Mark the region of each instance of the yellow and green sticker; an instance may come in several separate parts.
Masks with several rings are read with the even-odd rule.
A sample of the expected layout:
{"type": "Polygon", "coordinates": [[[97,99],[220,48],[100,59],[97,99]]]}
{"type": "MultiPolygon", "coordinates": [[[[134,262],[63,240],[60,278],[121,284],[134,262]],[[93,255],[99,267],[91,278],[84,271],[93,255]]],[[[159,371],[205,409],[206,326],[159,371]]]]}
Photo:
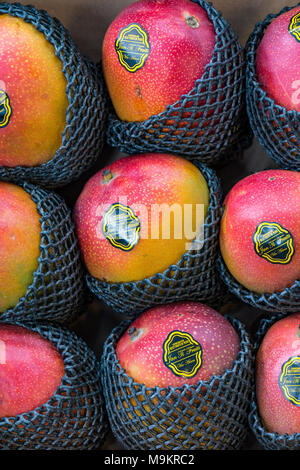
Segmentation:
{"type": "Polygon", "coordinates": [[[0,128],[6,127],[8,124],[10,120],[12,114],[12,110],[9,96],[8,95],[4,90],[0,90],[0,128]]]}
{"type": "Polygon", "coordinates": [[[291,18],[289,25],[289,32],[299,43],[300,41],[300,12],[299,12],[291,18]]]}
{"type": "Polygon", "coordinates": [[[287,264],[291,261],[295,251],[293,238],[292,234],[278,223],[274,222],[261,222],[257,227],[254,233],[253,238],[254,247],[256,254],[265,259],[269,262],[275,264],[287,264]]]}
{"type": "Polygon", "coordinates": [[[102,231],[105,237],[111,244],[113,246],[124,251],[130,251],[138,244],[141,225],[139,219],[132,209],[129,207],[120,203],[113,203],[108,209],[103,216],[102,231]]]}
{"type": "Polygon", "coordinates": [[[163,344],[163,361],[166,367],[168,367],[175,375],[187,378],[191,378],[196,375],[202,364],[202,348],[199,342],[194,339],[190,333],[175,330],[170,332],[163,344]]]}
{"type": "Polygon", "coordinates": [[[300,406],[300,356],[292,356],[288,361],[284,362],[282,366],[281,371],[279,378],[279,385],[282,391],[285,398],[296,406],[300,406]]]}
{"type": "Polygon", "coordinates": [[[144,65],[150,53],[150,45],[147,32],[137,23],[133,23],[122,29],[121,30],[115,42],[115,49],[121,64],[128,72],[133,73],[142,68],[144,65]]]}

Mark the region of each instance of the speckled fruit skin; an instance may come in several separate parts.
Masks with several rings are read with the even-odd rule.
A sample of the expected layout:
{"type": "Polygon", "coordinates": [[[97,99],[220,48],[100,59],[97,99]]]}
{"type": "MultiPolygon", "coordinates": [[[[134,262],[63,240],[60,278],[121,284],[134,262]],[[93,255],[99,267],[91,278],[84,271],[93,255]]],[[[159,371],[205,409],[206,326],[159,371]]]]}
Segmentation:
{"type": "MultiPolygon", "coordinates": [[[[209,204],[209,191],[207,183],[202,174],[194,165],[182,157],[165,154],[141,154],[121,158],[94,175],[86,184],[76,202],[73,214],[78,238],[84,262],[90,274],[99,279],[111,282],[123,282],[140,280],[165,270],[172,264],[178,262],[186,250],[187,240],[183,226],[181,238],[174,238],[174,219],[171,217],[170,230],[170,239],[162,238],[162,217],[155,221],[155,217],[151,217],[151,208],[155,205],[168,204],[170,207],[177,203],[184,211],[184,204],[193,204],[193,227],[196,227],[196,204],[204,204],[204,218],[209,204]],[[124,200],[129,207],[136,207],[136,214],[139,218],[141,227],[138,242],[131,251],[124,251],[114,246],[105,238],[101,229],[103,222],[103,216],[110,206],[124,200]],[[160,234],[159,238],[154,238],[151,231],[153,227],[158,229],[160,234]],[[104,176],[108,170],[113,178],[106,182],[104,176]],[[137,205],[143,205],[142,209],[138,210],[137,205]]],[[[198,234],[205,219],[201,219],[197,230],[198,234]]]]}
{"type": "Polygon", "coordinates": [[[120,119],[126,121],[143,121],[151,116],[164,111],[167,105],[173,104],[184,94],[189,92],[194,88],[195,80],[202,77],[205,67],[211,59],[215,43],[215,30],[205,11],[198,5],[189,0],[141,0],[128,6],[114,20],[106,32],[103,43],[102,52],[103,67],[104,75],[110,96],[116,112],[120,119]],[[115,48],[115,42],[122,28],[126,27],[132,23],[138,23],[148,34],[151,49],[143,67],[133,73],[126,70],[119,61],[115,48]],[[200,27],[191,27],[186,22],[186,18],[191,16],[197,18],[200,27]]]}
{"type": "Polygon", "coordinates": [[[269,293],[283,290],[286,286],[291,286],[300,276],[300,173],[286,170],[265,170],[246,177],[241,180],[230,190],[225,199],[224,204],[225,208],[221,222],[220,233],[220,247],[222,256],[229,271],[241,284],[250,290],[259,293],[269,293]],[[262,222],[275,222],[291,232],[294,240],[294,254],[289,264],[274,264],[261,257],[255,252],[253,238],[256,228],[262,222]]]}
{"type": "Polygon", "coordinates": [[[256,70],[259,81],[262,87],[275,102],[289,110],[293,110],[300,111],[300,90],[299,67],[300,43],[289,31],[289,25],[292,17],[300,12],[300,5],[282,14],[273,20],[267,28],[256,52],[256,70]]]}
{"type": "Polygon", "coordinates": [[[116,354],[120,364],[127,374],[137,382],[142,383],[149,387],[160,386],[158,387],[181,386],[187,383],[191,385],[200,381],[208,381],[212,375],[221,375],[226,370],[232,367],[239,351],[240,343],[239,336],[227,319],[219,313],[206,305],[195,302],[179,302],[173,304],[163,305],[150,309],[139,316],[130,326],[119,340],[116,346],[116,354]],[[202,364],[197,373],[191,378],[176,375],[163,363],[163,344],[169,333],[176,330],[188,333],[202,345],[202,364]],[[132,338],[128,331],[133,327],[137,328],[138,336],[132,338]]]}
{"type": "Polygon", "coordinates": [[[283,392],[280,387],[279,380],[282,369],[282,365],[292,357],[300,355],[300,312],[279,320],[270,327],[263,339],[257,354],[256,363],[256,394],[259,413],[267,430],[271,432],[276,432],[280,434],[288,433],[286,434],[300,433],[300,407],[292,403],[286,399],[283,392]]]}
{"type": "Polygon", "coordinates": [[[47,402],[55,392],[59,385],[64,374],[64,365],[63,360],[58,352],[51,343],[43,338],[39,334],[16,325],[12,325],[0,324],[0,418],[17,416],[19,414],[31,411],[47,402]]]}
{"type": "Polygon", "coordinates": [[[22,188],[16,185],[9,183],[0,182],[0,312],[3,312],[9,308],[15,306],[19,300],[26,292],[33,279],[33,274],[38,266],[38,258],[40,254],[41,230],[40,217],[36,205],[32,200],[29,194],[22,188]]]}
{"type": "Polygon", "coordinates": [[[62,142],[62,133],[66,124],[66,112],[68,105],[68,100],[66,94],[66,79],[62,71],[62,62],[56,57],[54,48],[46,39],[44,35],[36,30],[34,26],[9,15],[0,15],[0,89],[7,93],[10,99],[12,113],[8,126],[0,128],[0,165],[11,167],[20,165],[29,167],[39,165],[52,159],[62,142]]]}

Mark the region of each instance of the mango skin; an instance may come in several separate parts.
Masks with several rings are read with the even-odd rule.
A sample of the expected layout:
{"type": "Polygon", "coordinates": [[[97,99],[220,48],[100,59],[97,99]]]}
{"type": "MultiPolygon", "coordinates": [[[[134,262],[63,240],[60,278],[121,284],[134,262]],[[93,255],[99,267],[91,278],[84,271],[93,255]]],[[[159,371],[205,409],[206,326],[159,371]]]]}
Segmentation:
{"type": "Polygon", "coordinates": [[[262,87],[275,102],[289,110],[295,110],[300,113],[300,89],[299,66],[300,43],[296,39],[289,31],[289,25],[292,17],[300,12],[300,6],[297,6],[274,19],[267,28],[256,52],[256,70],[259,81],[262,87]]]}
{"type": "Polygon", "coordinates": [[[270,293],[280,291],[293,284],[295,280],[300,279],[300,173],[287,170],[265,170],[246,177],[239,181],[229,192],[224,201],[225,209],[221,220],[220,233],[220,250],[225,263],[233,276],[239,283],[251,291],[259,293],[270,293]],[[274,264],[259,256],[254,250],[253,236],[257,227],[262,222],[276,222],[289,231],[293,236],[295,252],[289,264],[274,264]]]}
{"type": "Polygon", "coordinates": [[[201,380],[206,381],[213,375],[223,374],[225,370],[231,368],[237,357],[240,346],[240,340],[238,334],[226,318],[215,310],[203,304],[195,302],[179,302],[173,304],[163,305],[149,309],[138,317],[130,326],[119,340],[116,346],[116,355],[121,366],[129,376],[139,383],[143,383],[148,387],[156,387],[181,386],[187,383],[191,385],[201,380]],[[190,378],[176,375],[163,363],[163,344],[169,333],[176,330],[191,334],[193,338],[201,344],[203,362],[196,374],[190,378]],[[129,334],[129,328],[136,327],[139,335],[136,339],[129,334]]]}
{"type": "Polygon", "coordinates": [[[113,21],[106,32],[102,47],[102,63],[104,75],[109,93],[115,110],[120,119],[126,121],[144,121],[153,115],[163,112],[167,106],[175,103],[182,95],[191,91],[194,87],[196,80],[202,77],[206,65],[210,62],[215,45],[215,32],[214,27],[205,10],[189,0],[141,0],[126,7],[113,21]],[[120,64],[115,48],[115,42],[122,28],[126,27],[132,23],[138,23],[148,34],[151,49],[143,67],[133,73],[120,64]],[[199,27],[193,28],[186,23],[186,16],[194,16],[199,22],[199,27]]]}
{"type": "Polygon", "coordinates": [[[37,210],[36,204],[32,200],[29,194],[22,188],[16,185],[10,183],[0,182],[0,312],[4,312],[9,308],[14,307],[18,302],[21,297],[25,295],[28,288],[31,284],[33,280],[33,273],[38,267],[38,259],[40,255],[41,232],[40,215],[37,210]]]}
{"type": "Polygon", "coordinates": [[[279,378],[281,374],[282,365],[292,357],[300,355],[300,339],[299,335],[300,319],[300,312],[288,316],[274,323],[267,332],[262,341],[257,354],[256,363],[256,394],[259,413],[262,419],[264,425],[269,432],[276,432],[280,434],[291,434],[300,432],[300,408],[286,399],[279,385],[279,378]]]}
{"type": "Polygon", "coordinates": [[[19,165],[28,167],[40,165],[52,159],[55,153],[60,147],[62,143],[62,134],[66,125],[66,112],[68,105],[68,100],[66,94],[67,81],[62,71],[62,62],[55,54],[54,46],[49,43],[44,35],[35,29],[33,25],[27,23],[20,19],[5,14],[0,16],[0,88],[8,94],[11,103],[12,113],[8,126],[0,128],[0,165],[14,167],[19,165]]]}
{"type": "Polygon", "coordinates": [[[124,282],[140,280],[165,270],[172,264],[178,262],[186,251],[186,243],[191,241],[186,238],[183,226],[181,238],[175,238],[174,227],[174,221],[171,217],[170,230],[170,239],[162,238],[162,216],[156,222],[151,215],[151,207],[155,204],[159,205],[164,204],[171,206],[177,204],[183,210],[185,204],[191,204],[193,208],[193,227],[196,228],[196,204],[203,204],[204,213],[195,233],[199,233],[205,218],[209,201],[209,191],[207,183],[200,171],[191,163],[182,157],[166,154],[141,154],[121,158],[94,175],[85,185],[75,204],[73,215],[78,239],[84,263],[90,274],[99,279],[110,282],[124,282]],[[111,245],[101,231],[104,213],[113,204],[123,200],[131,208],[143,205],[141,209],[136,211],[141,226],[138,242],[131,251],[124,251],[111,245]],[[103,176],[108,170],[112,173],[112,180],[104,181],[103,176]],[[154,238],[151,231],[151,222],[155,230],[159,230],[159,238],[154,238]]]}
{"type": "Polygon", "coordinates": [[[64,374],[64,363],[62,358],[58,352],[51,343],[43,338],[37,333],[16,325],[12,325],[0,324],[0,418],[7,417],[14,417],[22,413],[31,411],[47,402],[55,392],[60,384],[64,374]]]}

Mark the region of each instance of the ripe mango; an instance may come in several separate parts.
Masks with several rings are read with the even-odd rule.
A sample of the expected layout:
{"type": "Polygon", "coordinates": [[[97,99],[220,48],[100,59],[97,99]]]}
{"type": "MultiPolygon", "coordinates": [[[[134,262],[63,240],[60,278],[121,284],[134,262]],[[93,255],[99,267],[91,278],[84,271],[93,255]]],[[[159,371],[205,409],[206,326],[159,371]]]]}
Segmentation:
{"type": "Polygon", "coordinates": [[[154,115],[164,111],[168,105],[174,104],[184,94],[188,93],[194,88],[196,80],[202,77],[206,65],[210,62],[215,45],[215,32],[214,27],[205,10],[195,3],[189,0],[139,0],[126,7],[115,19],[109,27],[105,35],[102,48],[102,62],[104,75],[110,96],[116,112],[120,119],[126,121],[143,121],[154,115]]]}
{"type": "Polygon", "coordinates": [[[84,187],[75,204],[74,213],[75,226],[85,266],[91,275],[101,280],[112,282],[137,281],[164,271],[171,265],[177,263],[188,249],[190,244],[201,232],[209,203],[209,190],[207,182],[199,169],[189,161],[181,157],[168,154],[141,154],[124,157],[114,162],[91,177],[84,187]]]}
{"type": "Polygon", "coordinates": [[[66,125],[66,112],[68,105],[66,90],[67,82],[63,72],[63,66],[61,61],[55,54],[54,46],[48,42],[45,36],[32,25],[19,18],[5,14],[0,16],[0,165],[14,167],[19,165],[28,167],[40,165],[52,159],[55,153],[62,144],[62,134],[66,125]]]}
{"type": "Polygon", "coordinates": [[[32,200],[30,196],[23,188],[11,183],[0,182],[0,312],[3,312],[9,308],[14,307],[26,292],[33,280],[33,274],[38,266],[38,259],[40,254],[41,232],[40,214],[38,212],[36,205],[32,200]]]}

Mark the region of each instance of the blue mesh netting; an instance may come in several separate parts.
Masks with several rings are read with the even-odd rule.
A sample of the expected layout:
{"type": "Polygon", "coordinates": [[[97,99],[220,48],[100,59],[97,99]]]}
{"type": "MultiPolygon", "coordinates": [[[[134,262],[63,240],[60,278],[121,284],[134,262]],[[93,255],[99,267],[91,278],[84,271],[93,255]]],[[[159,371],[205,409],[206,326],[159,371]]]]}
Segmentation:
{"type": "MultiPolygon", "coordinates": [[[[257,440],[266,450],[300,450],[300,434],[297,433],[289,435],[287,434],[281,435],[277,433],[269,432],[264,428],[262,421],[260,417],[256,400],[255,385],[255,376],[253,376],[253,380],[250,411],[248,419],[249,425],[257,440]]],[[[255,356],[263,338],[273,323],[287,315],[283,313],[266,317],[262,316],[259,321],[257,330],[255,335],[254,350],[255,356]]]]}
{"type": "Polygon", "coordinates": [[[228,270],[224,262],[220,253],[218,254],[217,261],[217,267],[222,280],[231,293],[244,302],[256,308],[275,313],[276,312],[283,312],[290,313],[300,311],[300,281],[296,280],[291,287],[288,287],[279,292],[259,294],[251,291],[241,285],[231,274],[228,270]]]}
{"type": "Polygon", "coordinates": [[[231,317],[227,317],[239,334],[241,343],[239,354],[232,368],[228,370],[221,376],[214,376],[208,381],[200,381],[195,386],[185,385],[183,387],[149,388],[133,381],[120,366],[115,353],[115,347],[118,340],[129,325],[131,321],[125,321],[115,328],[105,342],[101,362],[102,373],[101,377],[106,408],[108,417],[113,434],[121,443],[125,449],[176,450],[236,450],[240,448],[247,434],[247,421],[253,371],[252,345],[242,323],[231,317]]]}
{"type": "Polygon", "coordinates": [[[267,16],[263,22],[258,22],[249,38],[246,47],[246,95],[247,109],[251,127],[257,139],[262,146],[279,167],[286,169],[300,171],[300,114],[294,110],[287,110],[283,107],[275,103],[260,86],[255,69],[256,51],[266,29],[272,20],[281,14],[289,10],[294,7],[286,7],[277,14],[271,14],[267,16]]]}
{"type": "Polygon", "coordinates": [[[27,328],[38,333],[43,337],[51,342],[61,355],[63,359],[65,368],[65,374],[60,385],[52,397],[43,405],[30,412],[24,413],[14,417],[0,418],[0,449],[5,450],[85,450],[98,449],[103,442],[107,431],[107,421],[104,412],[104,405],[100,377],[100,365],[93,351],[87,346],[85,342],[74,333],[63,327],[57,325],[44,323],[30,323],[14,322],[14,324],[27,328]]]}
{"type": "Polygon", "coordinates": [[[53,192],[28,183],[24,183],[20,185],[28,192],[35,203],[40,216],[41,234],[39,265],[33,276],[33,281],[26,293],[19,301],[17,305],[0,314],[0,320],[23,321],[54,321],[60,323],[70,323],[80,314],[86,299],[86,289],[84,279],[84,274],[80,259],[80,252],[70,211],[62,198],[53,192]]]}
{"type": "Polygon", "coordinates": [[[77,179],[92,166],[100,155],[103,147],[106,121],[106,100],[100,69],[88,59],[82,55],[78,48],[73,42],[69,32],[56,18],[52,18],[44,10],[38,10],[32,6],[26,6],[16,3],[11,4],[3,2],[0,6],[0,14],[8,14],[22,19],[31,24],[39,31],[44,34],[47,40],[54,46],[56,55],[63,63],[63,72],[67,81],[67,94],[69,105],[66,114],[66,127],[62,136],[62,144],[51,160],[43,164],[33,167],[17,166],[12,168],[0,166],[0,178],[15,182],[28,181],[45,187],[52,188],[63,186],[77,179]]]}
{"type": "Polygon", "coordinates": [[[111,104],[109,114],[107,130],[107,141],[109,145],[129,154],[151,152],[166,152],[179,154],[188,158],[196,158],[211,166],[217,166],[225,164],[238,157],[239,153],[250,145],[252,141],[252,134],[247,117],[245,101],[244,59],[243,50],[235,34],[220,13],[215,10],[211,3],[204,0],[192,0],[205,9],[215,28],[216,34],[216,43],[211,61],[206,67],[203,76],[196,81],[193,89],[174,104],[167,106],[165,111],[157,115],[152,116],[144,122],[123,122],[118,119],[111,104]]]}
{"type": "Polygon", "coordinates": [[[192,162],[199,168],[208,184],[210,193],[210,202],[204,226],[204,232],[194,241],[190,250],[186,252],[180,260],[165,271],[140,281],[121,283],[110,283],[101,281],[87,273],[86,278],[89,289],[98,299],[102,300],[115,311],[129,317],[145,310],[155,305],[174,302],[185,299],[202,301],[214,307],[219,307],[224,301],[226,294],[217,272],[216,265],[216,256],[218,244],[219,226],[221,215],[222,190],[220,181],[214,170],[207,168],[203,163],[192,162]]]}

